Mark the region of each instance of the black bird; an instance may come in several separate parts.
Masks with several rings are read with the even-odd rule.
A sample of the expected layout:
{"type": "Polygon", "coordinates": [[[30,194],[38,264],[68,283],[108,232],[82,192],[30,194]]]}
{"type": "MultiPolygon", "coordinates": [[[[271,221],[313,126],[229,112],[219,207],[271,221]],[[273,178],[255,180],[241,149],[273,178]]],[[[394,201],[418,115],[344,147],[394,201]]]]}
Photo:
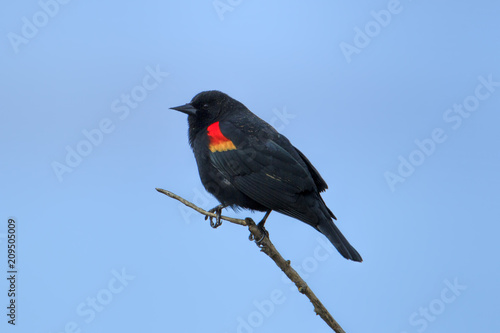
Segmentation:
{"type": "Polygon", "coordinates": [[[219,91],[207,91],[197,94],[188,104],[171,108],[188,115],[189,141],[195,156],[201,180],[207,191],[215,196],[221,204],[211,210],[219,215],[215,227],[219,226],[221,210],[227,206],[267,212],[259,226],[263,229],[265,221],[272,210],[282,213],[305,222],[324,234],[344,257],[351,260],[361,262],[361,256],[349,243],[331,219],[336,219],[321,197],[320,192],[327,190],[327,184],[304,154],[292,145],[287,138],[279,133],[270,125],[255,115],[240,102],[219,91]]]}

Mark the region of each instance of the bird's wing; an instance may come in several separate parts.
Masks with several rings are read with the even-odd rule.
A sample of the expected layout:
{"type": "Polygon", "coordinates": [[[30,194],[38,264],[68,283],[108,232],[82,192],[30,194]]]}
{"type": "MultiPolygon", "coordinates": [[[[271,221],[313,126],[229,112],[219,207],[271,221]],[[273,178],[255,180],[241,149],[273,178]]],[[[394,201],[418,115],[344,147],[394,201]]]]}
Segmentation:
{"type": "Polygon", "coordinates": [[[257,202],[273,210],[287,209],[296,202],[300,193],[318,190],[308,169],[286,150],[269,137],[262,137],[258,135],[249,135],[230,123],[220,122],[220,132],[234,144],[234,149],[227,149],[211,152],[210,157],[211,163],[239,190],[257,202]]]}
{"type": "Polygon", "coordinates": [[[319,192],[322,192],[329,188],[328,187],[328,186],[324,180],[316,169],[303,153],[298,149],[294,147],[297,152],[306,165],[317,187],[319,192]]]}

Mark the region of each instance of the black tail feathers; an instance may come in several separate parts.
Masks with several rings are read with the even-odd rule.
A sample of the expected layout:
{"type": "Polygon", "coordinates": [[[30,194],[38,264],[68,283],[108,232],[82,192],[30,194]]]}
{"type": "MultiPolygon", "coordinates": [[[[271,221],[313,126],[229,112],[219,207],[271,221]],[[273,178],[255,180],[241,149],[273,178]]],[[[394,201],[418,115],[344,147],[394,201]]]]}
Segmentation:
{"type": "Polygon", "coordinates": [[[317,227],[318,230],[325,235],[336,248],[342,256],[347,259],[359,262],[362,262],[363,260],[359,253],[354,248],[347,240],[330,218],[327,221],[323,220],[317,227]]]}

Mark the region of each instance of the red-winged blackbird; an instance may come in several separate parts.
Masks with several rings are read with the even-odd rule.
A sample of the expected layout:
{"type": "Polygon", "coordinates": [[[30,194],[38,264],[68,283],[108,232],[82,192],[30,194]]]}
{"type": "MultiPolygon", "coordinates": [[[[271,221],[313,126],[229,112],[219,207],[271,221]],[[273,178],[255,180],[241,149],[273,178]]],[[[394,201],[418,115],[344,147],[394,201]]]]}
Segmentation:
{"type": "Polygon", "coordinates": [[[273,210],[298,219],[312,226],[325,235],[343,256],[348,259],[361,262],[362,258],[337,228],[332,219],[336,219],[321,197],[320,192],[327,190],[327,184],[304,154],[292,145],[287,138],[279,133],[270,125],[255,115],[241,103],[219,91],[207,91],[197,94],[189,103],[172,109],[188,114],[189,134],[189,142],[193,150],[197,163],[201,180],[206,190],[215,196],[222,204],[210,210],[218,215],[216,226],[220,224],[221,210],[226,207],[241,208],[266,212],[265,218],[258,225],[263,229],[264,223],[269,214],[273,210]]]}

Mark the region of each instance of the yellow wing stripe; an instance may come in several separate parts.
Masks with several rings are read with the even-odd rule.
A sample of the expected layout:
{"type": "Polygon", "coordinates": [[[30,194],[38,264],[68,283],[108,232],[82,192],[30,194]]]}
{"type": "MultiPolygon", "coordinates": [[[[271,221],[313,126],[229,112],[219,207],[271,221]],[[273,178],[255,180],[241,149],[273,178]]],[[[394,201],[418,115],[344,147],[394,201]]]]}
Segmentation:
{"type": "Polygon", "coordinates": [[[235,144],[234,146],[233,142],[228,140],[229,141],[220,142],[216,144],[209,144],[209,148],[211,152],[222,152],[236,149],[235,144]]]}

